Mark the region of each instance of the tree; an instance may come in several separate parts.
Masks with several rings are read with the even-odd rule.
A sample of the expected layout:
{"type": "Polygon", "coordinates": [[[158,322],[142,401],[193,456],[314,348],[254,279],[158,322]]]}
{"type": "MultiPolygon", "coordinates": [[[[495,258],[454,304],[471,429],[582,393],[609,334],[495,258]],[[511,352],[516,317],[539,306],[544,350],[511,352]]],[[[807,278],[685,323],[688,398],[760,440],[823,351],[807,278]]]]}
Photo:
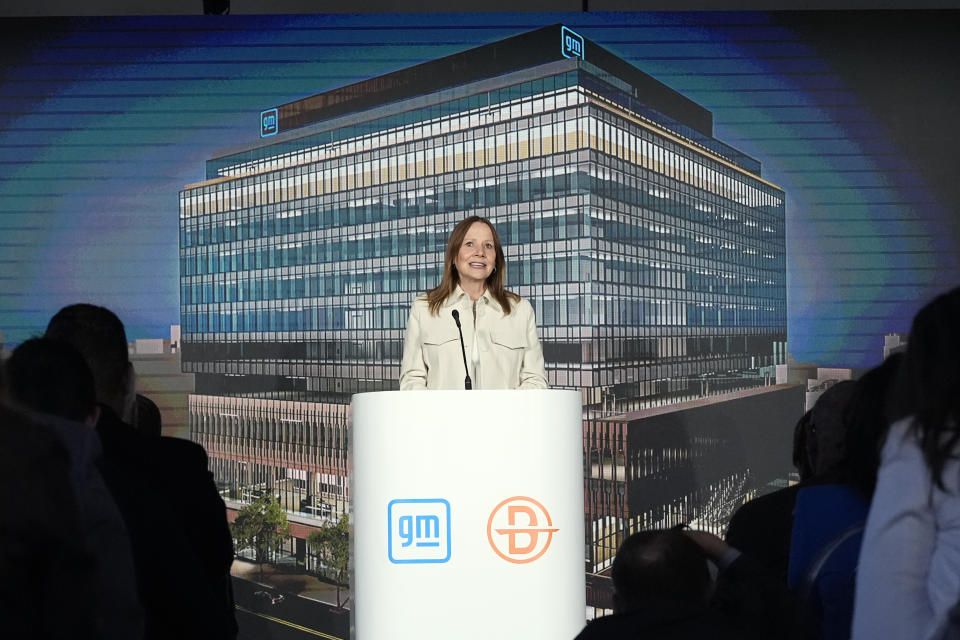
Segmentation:
{"type": "Polygon", "coordinates": [[[253,502],[240,510],[232,527],[233,536],[238,548],[253,548],[262,580],[262,565],[268,559],[270,550],[278,551],[289,534],[290,527],[285,512],[272,495],[265,495],[258,498],[253,502]]]}
{"type": "Polygon", "coordinates": [[[337,587],[337,607],[342,609],[341,592],[341,587],[347,586],[349,578],[349,516],[343,515],[336,523],[328,522],[324,523],[319,530],[314,531],[309,534],[307,540],[308,546],[318,557],[328,569],[327,573],[333,580],[337,587]]]}

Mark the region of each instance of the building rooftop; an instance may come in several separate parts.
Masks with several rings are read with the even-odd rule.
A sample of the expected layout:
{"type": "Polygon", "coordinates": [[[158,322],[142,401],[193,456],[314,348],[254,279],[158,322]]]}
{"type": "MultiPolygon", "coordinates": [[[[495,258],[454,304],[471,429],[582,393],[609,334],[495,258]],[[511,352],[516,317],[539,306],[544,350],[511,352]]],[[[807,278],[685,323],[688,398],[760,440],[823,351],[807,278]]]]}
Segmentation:
{"type": "Polygon", "coordinates": [[[208,187],[237,177],[252,175],[276,165],[257,166],[263,159],[294,154],[306,147],[334,147],[340,141],[467,109],[480,109],[514,99],[521,84],[543,82],[546,91],[551,78],[567,77],[563,82],[578,82],[609,105],[616,105],[664,133],[675,136],[760,179],[761,162],[712,137],[713,122],[711,112],[597,44],[562,25],[556,24],[266,109],[260,113],[259,139],[217,151],[206,163],[206,179],[185,188],[208,187]]]}
{"type": "Polygon", "coordinates": [[[633,95],[654,110],[706,136],[712,136],[712,115],[709,111],[600,46],[559,24],[555,24],[355,83],[281,105],[276,108],[276,129],[266,135],[309,125],[347,113],[359,111],[526,68],[566,58],[579,58],[581,62],[624,82],[632,88],[633,95]]]}
{"type": "Polygon", "coordinates": [[[743,389],[710,396],[622,413],[604,417],[599,421],[620,423],[697,408],[720,404],[733,400],[756,396],[798,387],[803,385],[795,383],[785,383],[773,385],[743,389]]]}

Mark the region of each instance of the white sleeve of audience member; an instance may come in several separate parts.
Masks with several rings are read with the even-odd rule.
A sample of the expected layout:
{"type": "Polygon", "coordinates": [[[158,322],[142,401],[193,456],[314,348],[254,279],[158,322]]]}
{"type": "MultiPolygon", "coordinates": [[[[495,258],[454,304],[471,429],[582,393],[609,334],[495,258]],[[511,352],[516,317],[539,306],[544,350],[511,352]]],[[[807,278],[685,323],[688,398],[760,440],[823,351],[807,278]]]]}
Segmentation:
{"type": "Polygon", "coordinates": [[[935,516],[931,503],[931,480],[922,453],[910,437],[904,439],[905,421],[892,426],[884,451],[875,493],[868,518],[859,560],[852,638],[856,640],[920,640],[929,628],[932,613],[927,591],[928,573],[936,536],[935,516]]]}

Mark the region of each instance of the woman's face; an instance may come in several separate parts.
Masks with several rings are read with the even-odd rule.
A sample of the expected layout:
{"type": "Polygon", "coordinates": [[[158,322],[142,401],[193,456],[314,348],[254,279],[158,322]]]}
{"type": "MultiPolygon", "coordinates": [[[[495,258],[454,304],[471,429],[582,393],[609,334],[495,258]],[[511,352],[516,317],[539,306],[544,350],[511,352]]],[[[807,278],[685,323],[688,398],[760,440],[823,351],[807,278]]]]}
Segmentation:
{"type": "Polygon", "coordinates": [[[488,225],[482,222],[474,222],[469,228],[458,253],[455,262],[461,285],[485,281],[491,274],[495,266],[496,252],[493,235],[488,225]]]}

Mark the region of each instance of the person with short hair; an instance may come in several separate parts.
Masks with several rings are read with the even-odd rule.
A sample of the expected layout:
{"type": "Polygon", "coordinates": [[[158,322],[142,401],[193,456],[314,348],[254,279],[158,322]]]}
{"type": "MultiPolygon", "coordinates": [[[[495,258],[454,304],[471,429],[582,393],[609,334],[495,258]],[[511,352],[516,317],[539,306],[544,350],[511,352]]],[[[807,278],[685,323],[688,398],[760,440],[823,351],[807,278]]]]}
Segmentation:
{"type": "Polygon", "coordinates": [[[445,254],[443,277],[439,285],[412,303],[406,331],[400,377],[400,389],[464,389],[467,375],[475,389],[525,389],[548,388],[543,357],[531,304],[505,288],[505,256],[496,230],[489,220],[475,215],[457,223],[449,237],[445,254]],[[462,346],[458,325],[462,327],[462,346]]]}
{"type": "Polygon", "coordinates": [[[97,402],[109,408],[123,421],[131,422],[135,392],[135,375],[129,357],[125,330],[123,324],[117,316],[106,308],[88,304],[75,304],[62,308],[49,322],[44,337],[68,343],[82,355],[93,375],[97,402]]]}
{"type": "Polygon", "coordinates": [[[97,636],[104,640],[135,640],[143,635],[143,614],[136,592],[136,584],[130,540],[118,507],[101,474],[102,450],[99,437],[93,428],[100,416],[93,375],[81,354],[68,343],[48,338],[33,338],[19,345],[4,364],[9,401],[20,409],[31,412],[31,418],[52,430],[66,449],[70,459],[70,480],[79,506],[79,530],[73,533],[91,559],[92,580],[89,588],[96,603],[89,607],[97,626],[97,636]]]}
{"type": "Polygon", "coordinates": [[[843,408],[853,393],[856,383],[849,381],[840,381],[827,389],[820,397],[812,409],[803,414],[794,427],[792,461],[800,479],[799,483],[773,491],[746,502],[732,514],[725,536],[726,542],[763,564],[786,585],[788,580],[797,496],[808,486],[831,482],[837,474],[838,465],[844,458],[846,428],[843,421],[843,408]]]}
{"type": "Polygon", "coordinates": [[[593,619],[574,640],[622,640],[654,637],[659,639],[680,640],[707,638],[722,639],[739,637],[723,615],[711,608],[710,602],[713,586],[708,565],[708,555],[700,544],[682,531],[672,529],[636,532],[625,539],[615,556],[611,571],[614,590],[614,614],[593,619]]]}
{"type": "Polygon", "coordinates": [[[123,324],[111,310],[88,304],[74,304],[60,310],[49,323],[45,336],[67,341],[81,352],[93,373],[101,414],[96,426],[103,445],[103,476],[127,524],[132,545],[140,600],[144,610],[144,636],[146,640],[232,639],[237,633],[230,575],[234,549],[226,518],[226,509],[207,466],[207,454],[200,445],[180,438],[146,436],[131,425],[135,398],[133,369],[128,356],[127,340],[123,324]]]}
{"type": "Polygon", "coordinates": [[[699,545],[688,536],[677,530],[638,532],[627,538],[621,546],[614,560],[611,575],[614,587],[614,611],[629,611],[638,609],[651,600],[663,599],[680,601],[697,605],[706,603],[711,593],[711,581],[706,555],[699,545]]]}
{"type": "Polygon", "coordinates": [[[93,375],[82,355],[69,343],[48,338],[32,338],[20,344],[11,354],[4,364],[7,374],[7,393],[15,403],[30,410],[82,423],[92,428],[98,420],[100,411],[98,407],[93,375]]]}

